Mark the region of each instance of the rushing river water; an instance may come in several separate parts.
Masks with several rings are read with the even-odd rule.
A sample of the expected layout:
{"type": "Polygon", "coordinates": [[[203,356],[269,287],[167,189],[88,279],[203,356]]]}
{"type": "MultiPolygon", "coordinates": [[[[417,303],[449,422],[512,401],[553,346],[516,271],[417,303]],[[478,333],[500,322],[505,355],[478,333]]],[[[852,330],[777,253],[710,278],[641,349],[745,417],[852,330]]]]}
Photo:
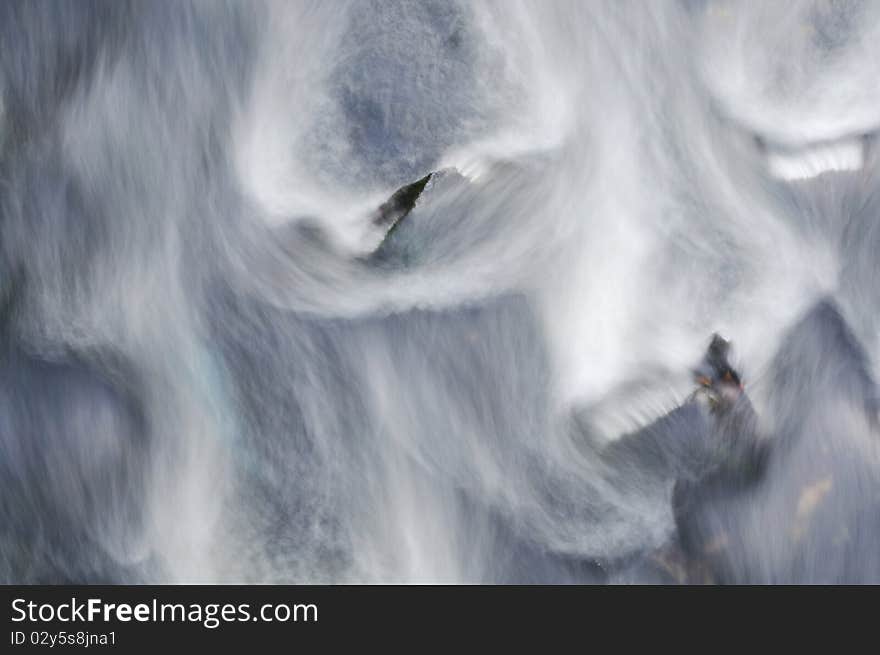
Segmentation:
{"type": "Polygon", "coordinates": [[[868,2],[329,1],[260,3],[6,0],[0,4],[0,576],[3,582],[880,582],[880,434],[876,380],[880,366],[880,170],[880,4],[868,2]],[[754,409],[750,428],[770,452],[759,480],[700,492],[690,527],[706,537],[698,563],[682,564],[673,490],[684,469],[669,463],[711,439],[720,420],[688,403],[692,375],[714,331],[732,339],[731,358],[754,409]],[[424,186],[412,211],[392,228],[376,214],[396,190],[418,179],[424,186]]]}

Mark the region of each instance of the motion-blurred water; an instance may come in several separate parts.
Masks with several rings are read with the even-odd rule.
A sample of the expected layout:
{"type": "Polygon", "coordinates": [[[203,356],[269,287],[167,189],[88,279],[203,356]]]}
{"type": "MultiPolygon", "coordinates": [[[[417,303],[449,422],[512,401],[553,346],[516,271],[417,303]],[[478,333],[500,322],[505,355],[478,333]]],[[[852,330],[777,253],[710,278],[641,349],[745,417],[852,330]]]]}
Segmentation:
{"type": "MultiPolygon", "coordinates": [[[[671,503],[674,475],[642,470],[639,456],[612,464],[599,453],[682,404],[692,389],[689,373],[715,330],[730,337],[771,456],[764,479],[744,491],[707,497],[699,525],[722,534],[710,580],[729,582],[880,582],[880,435],[876,379],[880,357],[880,168],[875,146],[880,120],[880,4],[871,2],[357,1],[256,3],[6,0],[0,7],[0,580],[13,582],[664,582],[646,562],[676,538],[671,503]],[[387,238],[369,217],[396,189],[437,170],[410,215],[387,238]]],[[[674,428],[705,436],[705,416],[674,428]]]]}

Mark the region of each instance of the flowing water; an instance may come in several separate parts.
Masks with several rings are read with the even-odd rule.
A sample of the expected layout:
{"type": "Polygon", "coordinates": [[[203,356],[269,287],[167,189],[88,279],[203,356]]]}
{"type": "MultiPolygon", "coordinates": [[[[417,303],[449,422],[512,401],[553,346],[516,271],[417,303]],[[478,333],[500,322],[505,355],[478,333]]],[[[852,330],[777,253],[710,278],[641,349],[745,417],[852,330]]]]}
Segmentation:
{"type": "Polygon", "coordinates": [[[856,1],[783,3],[522,1],[142,2],[0,2],[0,528],[0,580],[14,582],[651,582],[658,579],[637,563],[675,539],[670,479],[647,474],[634,459],[611,467],[601,450],[678,407],[693,389],[689,373],[716,330],[733,340],[735,359],[773,455],[759,486],[712,504],[707,521],[726,532],[722,582],[880,582],[880,439],[875,382],[880,362],[880,173],[875,134],[880,122],[880,4],[856,1]],[[387,237],[370,216],[396,189],[435,171],[413,210],[387,237]]]}

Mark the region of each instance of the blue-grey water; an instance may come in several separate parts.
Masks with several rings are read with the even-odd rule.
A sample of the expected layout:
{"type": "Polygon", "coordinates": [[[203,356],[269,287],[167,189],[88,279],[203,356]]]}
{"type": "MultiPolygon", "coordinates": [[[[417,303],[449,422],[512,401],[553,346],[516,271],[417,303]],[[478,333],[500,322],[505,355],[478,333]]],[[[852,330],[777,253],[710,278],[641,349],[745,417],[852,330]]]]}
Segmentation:
{"type": "Polygon", "coordinates": [[[0,581],[15,583],[273,582],[778,583],[880,582],[880,160],[880,4],[869,2],[651,2],[387,0],[243,2],[6,0],[0,4],[0,581]],[[750,420],[726,422],[689,401],[691,373],[715,331],[733,340],[733,363],[744,379],[750,420]],[[756,438],[768,454],[757,477],[705,481],[696,462],[721,434],[737,443],[756,438]],[[412,211],[389,235],[372,217],[395,190],[435,171],[412,211]],[[686,519],[677,513],[673,490],[684,477],[698,489],[686,519]]]}

